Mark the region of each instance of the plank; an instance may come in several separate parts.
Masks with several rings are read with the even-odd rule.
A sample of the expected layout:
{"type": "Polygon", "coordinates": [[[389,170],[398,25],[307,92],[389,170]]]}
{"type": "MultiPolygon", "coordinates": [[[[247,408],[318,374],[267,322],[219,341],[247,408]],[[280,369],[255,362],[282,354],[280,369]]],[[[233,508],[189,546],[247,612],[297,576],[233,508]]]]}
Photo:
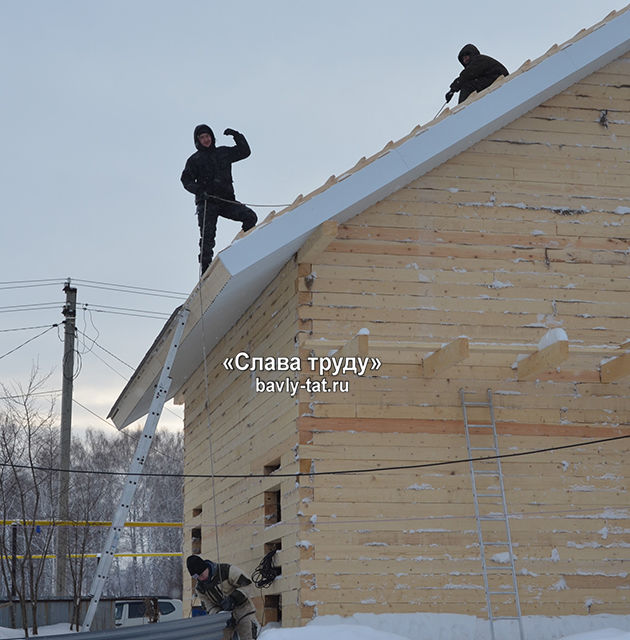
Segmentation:
{"type": "Polygon", "coordinates": [[[459,337],[449,343],[430,355],[422,358],[422,371],[425,376],[434,376],[453,365],[466,359],[469,355],[469,340],[465,337],[459,337]]]}
{"type": "Polygon", "coordinates": [[[335,238],[337,231],[337,222],[333,220],[328,220],[318,226],[316,230],[310,234],[306,241],[298,252],[297,263],[311,263],[316,260],[319,254],[324,251],[331,241],[335,238]]]}
{"type": "Polygon", "coordinates": [[[601,382],[606,383],[613,382],[630,375],[630,353],[625,353],[616,357],[601,364],[600,373],[601,382]]]}

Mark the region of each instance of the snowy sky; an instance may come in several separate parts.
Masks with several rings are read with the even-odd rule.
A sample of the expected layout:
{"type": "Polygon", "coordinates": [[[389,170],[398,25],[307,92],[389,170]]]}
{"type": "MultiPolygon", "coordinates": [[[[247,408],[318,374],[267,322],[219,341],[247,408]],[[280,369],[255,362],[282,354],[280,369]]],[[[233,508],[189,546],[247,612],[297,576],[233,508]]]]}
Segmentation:
{"type": "MultiPolygon", "coordinates": [[[[3,90],[0,189],[3,225],[0,250],[0,382],[25,381],[33,363],[52,375],[44,389],[60,390],[62,345],[56,329],[5,355],[61,319],[64,278],[78,279],[80,370],[75,382],[75,399],[89,410],[74,405],[75,426],[104,425],[102,419],[164,323],[164,316],[140,317],[139,311],[171,312],[178,299],[94,287],[95,281],[189,294],[197,279],[197,229],[192,196],[184,191],[178,179],[186,159],[193,151],[192,128],[203,121],[220,133],[228,126],[244,132],[254,152],[234,168],[236,195],[264,217],[271,209],[255,205],[283,205],[321,185],[325,180],[435,117],[449,84],[461,69],[455,55],[469,41],[513,70],[626,4],[625,0],[565,0],[420,2],[416,0],[320,0],[308,3],[292,0],[218,2],[209,0],[110,0],[101,3],[82,0],[1,0],[0,5],[0,40],[3,90]],[[25,286],[51,279],[47,286],[25,286]]],[[[238,230],[237,223],[222,221],[217,238],[218,248],[226,247],[238,230]]],[[[179,424],[175,414],[164,413],[163,424],[179,424]]],[[[232,141],[218,134],[219,145],[232,141]]]]}

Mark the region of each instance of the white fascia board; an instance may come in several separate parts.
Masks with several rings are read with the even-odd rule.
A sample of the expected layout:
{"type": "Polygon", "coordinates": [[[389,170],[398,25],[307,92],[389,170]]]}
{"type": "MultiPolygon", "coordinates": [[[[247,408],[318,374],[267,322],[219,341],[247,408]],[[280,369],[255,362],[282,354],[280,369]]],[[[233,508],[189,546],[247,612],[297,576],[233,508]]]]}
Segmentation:
{"type": "MultiPolygon", "coordinates": [[[[204,331],[207,353],[211,350],[316,228],[325,221],[333,219],[343,223],[539,105],[630,50],[630,11],[626,11],[583,37],[550,55],[528,70],[506,79],[502,85],[444,118],[398,146],[382,152],[381,156],[267,224],[257,228],[219,253],[218,257],[232,276],[204,314],[204,331]]],[[[173,381],[169,397],[173,397],[202,361],[202,332],[200,321],[182,342],[172,372],[173,381]]],[[[142,416],[148,409],[153,390],[146,390],[131,412],[114,420],[119,429],[142,416]]]]}

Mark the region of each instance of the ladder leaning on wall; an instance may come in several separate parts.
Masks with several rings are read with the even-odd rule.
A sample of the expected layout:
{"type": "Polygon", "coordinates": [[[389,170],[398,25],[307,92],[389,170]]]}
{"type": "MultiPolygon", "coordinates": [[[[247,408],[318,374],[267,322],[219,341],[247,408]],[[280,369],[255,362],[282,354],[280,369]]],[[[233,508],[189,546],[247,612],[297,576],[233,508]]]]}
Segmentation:
{"type": "Polygon", "coordinates": [[[164,363],[158,382],[155,388],[152,400],[142,434],[136,448],[116,511],[114,515],[105,546],[100,558],[90,592],[90,602],[80,631],[89,632],[106,581],[108,576],[117,546],[135,494],[144,464],[147,458],[171,382],[170,373],[189,313],[188,309],[182,306],[179,310],[171,344],[164,363]]]}
{"type": "MultiPolygon", "coordinates": [[[[510,528],[494,413],[492,391],[488,388],[486,401],[478,401],[466,399],[472,393],[460,388],[471,477],[478,537],[488,616],[492,640],[496,640],[495,625],[496,621],[517,621],[521,640],[525,640],[523,628],[510,528]],[[496,549],[496,553],[488,560],[489,548],[496,549]],[[494,615],[499,610],[502,615],[494,615]]],[[[513,638],[514,634],[510,631],[505,637],[513,638]]]]}

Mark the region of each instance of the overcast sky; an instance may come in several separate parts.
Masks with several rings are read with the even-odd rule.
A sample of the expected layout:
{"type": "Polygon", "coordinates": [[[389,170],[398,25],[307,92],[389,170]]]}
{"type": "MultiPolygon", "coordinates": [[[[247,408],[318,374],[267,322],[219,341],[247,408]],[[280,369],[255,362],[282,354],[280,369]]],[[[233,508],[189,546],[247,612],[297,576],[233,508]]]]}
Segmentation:
{"type": "MultiPolygon", "coordinates": [[[[0,0],[0,31],[2,98],[0,166],[2,221],[0,256],[0,383],[24,383],[34,362],[51,375],[44,389],[61,389],[62,334],[55,328],[5,356],[61,319],[64,279],[77,279],[79,345],[75,399],[92,412],[74,405],[75,424],[107,427],[102,420],[179,299],[128,292],[126,286],[189,294],[198,278],[197,247],[198,233],[192,196],[178,182],[185,160],[194,151],[192,129],[204,121],[216,131],[219,145],[233,142],[220,134],[228,126],[246,134],[253,155],[233,167],[237,198],[252,205],[262,219],[276,205],[276,209],[321,185],[332,174],[339,174],[437,114],[451,81],[461,70],[456,53],[469,41],[513,70],[627,4],[620,0],[492,0],[433,2],[414,0],[282,0],[221,2],[194,0],[0,0]],[[125,287],[97,288],[93,283],[111,283],[125,287]]],[[[239,230],[237,222],[221,221],[217,238],[218,249],[225,247],[239,230]]],[[[163,424],[178,425],[176,415],[165,412],[163,424]]]]}

